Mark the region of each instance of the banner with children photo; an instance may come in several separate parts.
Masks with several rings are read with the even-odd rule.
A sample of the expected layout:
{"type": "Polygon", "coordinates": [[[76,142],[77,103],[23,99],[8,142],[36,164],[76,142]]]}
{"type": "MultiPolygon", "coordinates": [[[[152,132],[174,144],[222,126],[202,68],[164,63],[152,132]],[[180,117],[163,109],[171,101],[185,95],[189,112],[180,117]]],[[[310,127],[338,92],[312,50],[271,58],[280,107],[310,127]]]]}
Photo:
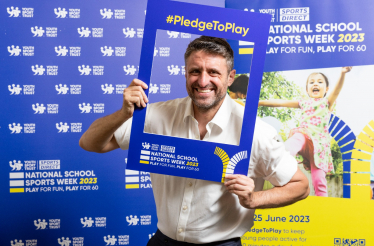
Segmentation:
{"type": "MultiPolygon", "coordinates": [[[[285,142],[285,147],[297,159],[299,167],[309,179],[310,195],[306,200],[285,208],[270,210],[256,210],[255,227],[242,238],[246,245],[318,245],[373,245],[374,238],[368,229],[374,216],[373,210],[374,158],[374,31],[373,27],[374,17],[369,10],[374,9],[374,3],[368,0],[339,2],[335,1],[288,0],[248,1],[226,0],[226,7],[247,11],[265,13],[272,15],[265,66],[257,115],[259,120],[265,121],[277,130],[280,141],[285,142]]],[[[229,89],[230,96],[240,103],[246,102],[246,84],[250,76],[244,69],[250,58],[252,43],[231,41],[235,54],[235,67],[237,71],[237,79],[229,89]]],[[[265,183],[265,189],[272,188],[271,184],[265,183]]]]}

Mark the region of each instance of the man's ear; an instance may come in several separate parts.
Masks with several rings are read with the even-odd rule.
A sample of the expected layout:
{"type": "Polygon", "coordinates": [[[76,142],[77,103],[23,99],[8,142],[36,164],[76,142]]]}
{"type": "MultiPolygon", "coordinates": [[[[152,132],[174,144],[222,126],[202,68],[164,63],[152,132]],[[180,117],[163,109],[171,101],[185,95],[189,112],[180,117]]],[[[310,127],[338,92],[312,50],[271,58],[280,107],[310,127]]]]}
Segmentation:
{"type": "Polygon", "coordinates": [[[228,76],[228,86],[232,86],[231,85],[234,81],[236,73],[236,70],[234,69],[232,70],[231,70],[228,76]]]}

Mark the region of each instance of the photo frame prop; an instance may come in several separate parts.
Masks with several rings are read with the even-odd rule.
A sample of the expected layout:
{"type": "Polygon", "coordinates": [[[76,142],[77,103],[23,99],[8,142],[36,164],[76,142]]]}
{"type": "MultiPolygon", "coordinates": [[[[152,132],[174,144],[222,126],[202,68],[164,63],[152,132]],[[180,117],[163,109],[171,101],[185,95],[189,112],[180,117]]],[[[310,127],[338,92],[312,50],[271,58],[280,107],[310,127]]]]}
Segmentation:
{"type": "MultiPolygon", "coordinates": [[[[139,170],[154,173],[223,182],[227,173],[247,175],[250,157],[263,70],[271,16],[269,15],[214,7],[163,0],[161,1],[149,0],[147,8],[138,78],[149,85],[151,79],[155,42],[157,30],[163,30],[239,40],[254,43],[249,83],[240,142],[238,146],[211,142],[145,133],[144,128],[147,108],[136,108],[133,117],[128,158],[127,169],[139,170]]],[[[149,88],[145,92],[148,97],[149,88]]]]}

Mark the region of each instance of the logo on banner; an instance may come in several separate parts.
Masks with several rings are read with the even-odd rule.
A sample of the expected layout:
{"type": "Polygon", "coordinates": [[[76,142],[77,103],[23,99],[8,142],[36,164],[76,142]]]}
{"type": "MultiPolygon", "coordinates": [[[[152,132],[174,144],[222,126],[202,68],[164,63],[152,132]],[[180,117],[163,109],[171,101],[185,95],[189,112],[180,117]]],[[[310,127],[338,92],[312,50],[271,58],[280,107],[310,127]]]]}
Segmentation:
{"type": "Polygon", "coordinates": [[[55,85],[55,88],[58,93],[58,94],[62,94],[64,95],[68,93],[69,89],[66,84],[63,85],[61,84],[57,85],[55,85]]]}
{"type": "Polygon", "coordinates": [[[68,50],[66,47],[67,46],[59,46],[57,47],[56,45],[55,50],[56,54],[57,52],[57,56],[67,56],[68,50]]]}
{"type": "Polygon", "coordinates": [[[170,94],[171,92],[171,84],[160,84],[160,93],[163,94],[170,94]]]}
{"type": "Polygon", "coordinates": [[[63,237],[62,238],[58,238],[58,240],[57,240],[60,245],[63,246],[70,246],[71,240],[70,241],[68,236],[66,239],[63,237]]]}
{"type": "Polygon", "coordinates": [[[101,47],[101,51],[103,54],[103,56],[112,56],[114,51],[110,45],[109,48],[106,46],[103,47],[101,47]]]}
{"type": "Polygon", "coordinates": [[[81,85],[70,85],[70,94],[81,94],[81,85]]]}
{"type": "Polygon", "coordinates": [[[20,123],[13,123],[8,125],[10,130],[11,130],[11,134],[15,133],[16,134],[22,133],[21,132],[23,128],[20,124],[20,123]]]}
{"type": "Polygon", "coordinates": [[[280,22],[288,22],[305,21],[309,21],[309,7],[300,7],[298,8],[280,8],[280,22]]]}
{"type": "Polygon", "coordinates": [[[112,13],[111,9],[109,9],[103,8],[105,9],[100,9],[100,14],[102,15],[102,19],[111,19],[113,15],[113,11],[112,13]]]}
{"type": "Polygon", "coordinates": [[[162,57],[169,57],[170,55],[170,47],[159,47],[159,56],[162,57]]]}
{"type": "Polygon", "coordinates": [[[126,47],[115,47],[115,56],[126,56],[126,47]]]}
{"type": "Polygon", "coordinates": [[[69,9],[69,18],[80,18],[80,9],[69,9]]]}
{"type": "Polygon", "coordinates": [[[19,242],[16,238],[13,242],[13,240],[10,241],[11,245],[12,246],[24,246],[24,242],[23,244],[22,240],[19,240],[19,242]]]}
{"type": "Polygon", "coordinates": [[[65,8],[58,7],[57,10],[55,7],[54,10],[55,15],[56,13],[56,18],[66,18],[68,13],[65,8]]]}
{"type": "Polygon", "coordinates": [[[9,15],[9,17],[19,17],[19,15],[21,12],[18,7],[13,7],[12,5],[9,9],[9,7],[7,7],[7,11],[9,15]]]}
{"type": "Polygon", "coordinates": [[[133,225],[133,226],[138,225],[139,219],[135,214],[134,218],[133,215],[130,215],[130,217],[128,216],[126,216],[126,221],[129,223],[128,226],[133,225]]]}
{"type": "Polygon", "coordinates": [[[95,37],[103,37],[103,28],[92,28],[92,36],[95,37]]]}
{"type": "Polygon", "coordinates": [[[137,32],[133,29],[135,28],[131,28],[131,30],[128,26],[127,28],[123,28],[123,33],[125,34],[125,38],[134,38],[136,33],[137,32]]]}
{"type": "Polygon", "coordinates": [[[12,93],[9,95],[20,95],[22,90],[22,87],[21,89],[20,85],[17,84],[17,86],[14,84],[10,85],[8,85],[8,90],[12,93]]]}
{"type": "Polygon", "coordinates": [[[154,56],[157,56],[158,52],[159,52],[155,46],[154,51],[154,56]]]}
{"type": "Polygon", "coordinates": [[[9,164],[12,169],[11,171],[18,171],[22,170],[23,165],[20,160],[17,162],[15,161],[17,160],[13,160],[13,162],[11,161],[10,160],[9,164]]]}
{"type": "Polygon", "coordinates": [[[32,18],[33,16],[34,9],[32,8],[22,8],[22,15],[23,17],[32,18]]]}
{"type": "Polygon", "coordinates": [[[104,93],[102,94],[113,94],[114,90],[114,86],[113,88],[112,84],[110,84],[108,85],[107,83],[103,85],[101,85],[101,89],[102,89],[104,93]]]}
{"type": "Polygon", "coordinates": [[[67,123],[65,122],[66,123],[59,122],[61,123],[56,123],[56,127],[58,131],[59,129],[58,133],[67,133],[69,129],[69,127],[67,123]]]}
{"type": "Polygon", "coordinates": [[[56,114],[58,113],[58,109],[59,105],[57,104],[47,104],[47,113],[50,114],[56,114]]]}
{"type": "Polygon", "coordinates": [[[183,76],[185,74],[185,70],[184,67],[186,66],[181,66],[181,67],[180,69],[178,65],[173,66],[175,65],[170,65],[172,66],[167,66],[167,68],[170,74],[168,75],[180,75],[180,71],[183,76]]]}
{"type": "Polygon", "coordinates": [[[42,27],[34,26],[36,27],[31,27],[31,32],[35,35],[32,37],[42,37],[44,35],[45,29],[44,31],[42,27]]]}
{"type": "Polygon", "coordinates": [[[82,132],[82,123],[71,123],[71,132],[82,132]]]}
{"type": "Polygon", "coordinates": [[[80,56],[81,48],[82,47],[70,47],[70,56],[80,56]]]}
{"type": "Polygon", "coordinates": [[[23,85],[23,94],[26,95],[33,95],[35,92],[35,85],[23,85]]]}
{"type": "Polygon", "coordinates": [[[39,103],[35,103],[37,104],[32,104],[32,109],[35,111],[34,114],[43,114],[45,112],[46,108],[44,105],[45,104],[40,104],[39,106],[39,103]]]}
{"type": "Polygon", "coordinates": [[[87,65],[81,65],[83,66],[78,66],[78,69],[81,74],[79,75],[90,75],[90,72],[93,70],[88,66],[90,65],[85,66],[87,65]]]}
{"type": "Polygon", "coordinates": [[[93,66],[93,75],[104,75],[104,66],[93,66]]]}
{"type": "Polygon", "coordinates": [[[124,89],[128,88],[127,87],[127,85],[125,84],[117,84],[116,87],[116,94],[123,94],[124,89]]]}
{"type": "Polygon", "coordinates": [[[135,74],[137,70],[134,65],[130,66],[132,65],[126,65],[128,66],[124,66],[123,68],[126,73],[126,75],[135,75],[135,74]]]}
{"type": "Polygon", "coordinates": [[[51,75],[55,76],[58,75],[58,66],[47,66],[47,75],[51,75]]]}
{"type": "Polygon", "coordinates": [[[218,156],[221,160],[223,165],[223,169],[221,182],[223,183],[225,180],[225,175],[228,174],[233,174],[237,163],[244,159],[247,159],[247,151],[242,151],[237,153],[233,156],[230,159],[227,153],[222,149],[218,147],[215,148],[214,154],[218,156]]]}
{"type": "Polygon", "coordinates": [[[106,244],[107,245],[115,245],[117,241],[116,237],[113,235],[114,236],[107,235],[109,236],[104,236],[104,241],[106,244]]]}
{"type": "Polygon", "coordinates": [[[85,28],[83,27],[79,28],[77,28],[78,32],[80,35],[80,37],[88,37],[90,36],[91,32],[88,27],[85,28]]]}
{"type": "Polygon", "coordinates": [[[19,46],[16,46],[16,48],[13,44],[12,46],[8,46],[7,48],[9,53],[10,53],[10,56],[19,56],[21,52],[21,48],[20,50],[19,46]]]}
{"type": "Polygon", "coordinates": [[[88,220],[87,217],[83,217],[85,218],[81,218],[80,220],[83,225],[83,227],[92,227],[94,222],[90,216],[88,220]]]}
{"type": "Polygon", "coordinates": [[[25,123],[24,126],[24,133],[35,133],[35,124],[33,123],[25,123]]]}
{"type": "Polygon", "coordinates": [[[46,69],[42,66],[44,65],[40,65],[40,68],[38,64],[34,65],[36,66],[31,66],[32,72],[34,72],[34,75],[43,75],[46,69]]]}
{"type": "Polygon", "coordinates": [[[92,108],[93,107],[89,104],[91,103],[87,103],[87,106],[86,103],[81,103],[83,104],[79,104],[79,108],[81,111],[81,113],[90,113],[92,108]]]}
{"type": "Polygon", "coordinates": [[[144,29],[142,28],[137,28],[137,37],[139,38],[143,38],[144,29]]]}
{"type": "Polygon", "coordinates": [[[114,14],[115,12],[115,19],[125,19],[125,9],[115,9],[114,12],[115,10],[114,14]]]}
{"type": "Polygon", "coordinates": [[[158,84],[154,84],[150,83],[149,93],[152,94],[156,94],[158,92],[159,88],[157,85],[158,84]]]}
{"type": "Polygon", "coordinates": [[[37,219],[39,220],[34,220],[34,225],[36,226],[36,230],[42,229],[41,230],[47,229],[46,228],[48,224],[45,219],[41,220],[42,219],[37,219]]]}
{"type": "MultiPolygon", "coordinates": [[[[275,20],[276,9],[259,9],[259,12],[262,13],[267,14],[271,14],[272,16],[271,22],[274,22],[275,20]]],[[[254,12],[253,8],[251,11],[252,12],[254,12]]]]}
{"type": "Polygon", "coordinates": [[[169,38],[178,38],[179,34],[179,32],[171,31],[167,31],[167,33],[169,36],[169,38]]]}

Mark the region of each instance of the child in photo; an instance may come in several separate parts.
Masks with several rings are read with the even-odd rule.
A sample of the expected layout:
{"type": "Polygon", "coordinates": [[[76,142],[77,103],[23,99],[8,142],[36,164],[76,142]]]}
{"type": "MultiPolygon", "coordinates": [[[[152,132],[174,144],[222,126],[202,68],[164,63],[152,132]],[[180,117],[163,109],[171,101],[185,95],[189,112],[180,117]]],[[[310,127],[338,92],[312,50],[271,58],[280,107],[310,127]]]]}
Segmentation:
{"type": "Polygon", "coordinates": [[[327,189],[326,173],[334,171],[330,146],[330,136],[328,131],[330,115],[334,104],[343,86],[346,72],[351,71],[352,67],[343,67],[340,76],[336,85],[326,98],[329,88],[329,82],[327,77],[321,73],[313,73],[308,76],[306,86],[306,90],[309,98],[300,100],[284,100],[280,99],[262,100],[259,102],[259,106],[274,107],[279,107],[300,108],[302,111],[300,125],[299,127],[291,130],[289,138],[285,143],[286,149],[294,156],[301,155],[305,169],[311,171],[312,181],[316,196],[328,196],[327,189]]]}

